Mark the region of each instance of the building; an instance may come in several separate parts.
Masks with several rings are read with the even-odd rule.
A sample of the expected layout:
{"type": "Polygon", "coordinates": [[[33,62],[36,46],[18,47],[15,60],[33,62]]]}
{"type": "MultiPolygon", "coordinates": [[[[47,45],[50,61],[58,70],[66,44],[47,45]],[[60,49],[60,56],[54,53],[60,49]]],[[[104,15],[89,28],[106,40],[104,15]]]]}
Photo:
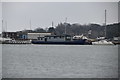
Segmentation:
{"type": "Polygon", "coordinates": [[[16,33],[18,32],[2,32],[2,37],[5,38],[18,39],[19,37],[20,36],[16,33]]]}
{"type": "Polygon", "coordinates": [[[27,32],[24,32],[20,31],[18,32],[17,32],[19,36],[18,39],[23,40],[29,39],[27,37],[27,32]]]}
{"type": "Polygon", "coordinates": [[[16,32],[2,32],[2,37],[5,38],[9,38],[17,40],[18,39],[27,39],[27,32],[18,31],[16,32]]]}
{"type": "Polygon", "coordinates": [[[32,40],[32,39],[36,40],[34,39],[38,39],[38,37],[44,37],[52,34],[50,33],[27,33],[27,38],[32,40]]]}
{"type": "Polygon", "coordinates": [[[17,39],[22,40],[32,39],[30,40],[34,39],[38,39],[38,37],[43,37],[49,35],[51,35],[51,33],[38,33],[32,32],[34,33],[30,32],[22,31],[19,31],[15,32],[3,32],[2,35],[3,38],[9,38],[17,40],[17,39]]]}

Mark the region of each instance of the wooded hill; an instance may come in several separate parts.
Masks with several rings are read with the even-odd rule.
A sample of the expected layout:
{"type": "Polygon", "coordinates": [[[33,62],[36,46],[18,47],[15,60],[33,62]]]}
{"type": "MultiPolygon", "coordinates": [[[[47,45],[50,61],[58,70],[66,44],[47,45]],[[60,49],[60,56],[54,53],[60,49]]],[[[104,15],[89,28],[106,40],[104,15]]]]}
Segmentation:
{"type": "MultiPolygon", "coordinates": [[[[62,35],[66,33],[66,34],[74,36],[72,35],[81,35],[82,34],[88,37],[93,38],[101,37],[105,36],[105,26],[97,24],[91,24],[85,25],[75,24],[65,23],[62,23],[58,24],[58,25],[54,27],[50,27],[46,30],[42,28],[37,28],[31,32],[50,32],[55,35],[62,35]],[[65,28],[66,26],[66,30],[65,28]]],[[[120,37],[120,31],[119,33],[120,29],[120,23],[116,23],[112,24],[106,25],[106,36],[107,38],[120,37]]]]}

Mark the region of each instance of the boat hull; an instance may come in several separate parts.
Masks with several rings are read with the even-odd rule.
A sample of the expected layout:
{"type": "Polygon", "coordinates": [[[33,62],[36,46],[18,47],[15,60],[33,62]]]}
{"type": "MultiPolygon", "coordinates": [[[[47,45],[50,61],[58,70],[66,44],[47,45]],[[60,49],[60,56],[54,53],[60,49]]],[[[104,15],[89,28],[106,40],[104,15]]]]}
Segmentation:
{"type": "Polygon", "coordinates": [[[63,45],[61,44],[68,45],[86,45],[84,44],[88,45],[87,44],[89,45],[91,43],[87,43],[86,40],[73,41],[59,41],[61,42],[55,41],[44,41],[32,40],[32,42],[30,43],[37,44],[56,44],[63,45]]]}
{"type": "Polygon", "coordinates": [[[113,45],[113,43],[109,41],[103,40],[100,41],[92,42],[93,45],[113,45]]]}

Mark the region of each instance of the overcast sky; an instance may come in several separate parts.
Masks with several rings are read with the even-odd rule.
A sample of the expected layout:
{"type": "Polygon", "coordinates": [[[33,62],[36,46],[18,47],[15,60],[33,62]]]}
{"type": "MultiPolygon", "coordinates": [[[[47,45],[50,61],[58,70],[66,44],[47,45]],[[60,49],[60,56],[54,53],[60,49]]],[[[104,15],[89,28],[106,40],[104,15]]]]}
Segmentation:
{"type": "Polygon", "coordinates": [[[2,6],[0,1],[0,34],[2,31],[2,6]]]}
{"type": "Polygon", "coordinates": [[[107,24],[110,24],[118,22],[118,3],[116,2],[73,2],[75,3],[71,2],[45,2],[47,3],[39,2],[3,2],[2,5],[2,15],[4,23],[4,28],[5,30],[10,31],[15,31],[27,29],[30,29],[30,19],[31,21],[32,29],[34,29],[38,27],[46,28],[51,26],[52,21],[54,22],[54,26],[61,22],[64,22],[66,17],[68,18],[67,21],[68,22],[74,24],[72,23],[86,24],[93,23],[97,23],[102,25],[104,22],[104,11],[106,8],[107,12],[107,24]],[[7,25],[7,29],[6,30],[6,25],[7,25]]]}

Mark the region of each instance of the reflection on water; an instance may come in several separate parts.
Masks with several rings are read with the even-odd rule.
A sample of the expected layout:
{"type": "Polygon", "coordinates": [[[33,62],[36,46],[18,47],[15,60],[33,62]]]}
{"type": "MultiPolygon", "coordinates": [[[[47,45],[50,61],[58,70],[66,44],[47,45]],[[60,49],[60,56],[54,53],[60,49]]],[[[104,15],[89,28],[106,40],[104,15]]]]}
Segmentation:
{"type": "Polygon", "coordinates": [[[4,43],[3,48],[3,68],[3,78],[66,78],[64,77],[71,78],[117,78],[118,76],[118,46],[110,45],[112,46],[105,46],[87,45],[29,45],[5,45],[4,43]]]}

